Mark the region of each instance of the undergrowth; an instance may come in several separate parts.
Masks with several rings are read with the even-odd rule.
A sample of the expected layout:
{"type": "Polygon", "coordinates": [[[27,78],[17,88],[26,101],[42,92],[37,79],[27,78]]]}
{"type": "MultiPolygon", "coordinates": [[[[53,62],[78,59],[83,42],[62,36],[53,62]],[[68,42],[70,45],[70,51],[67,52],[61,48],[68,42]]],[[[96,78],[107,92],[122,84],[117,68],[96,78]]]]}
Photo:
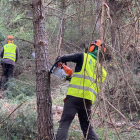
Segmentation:
{"type": "MultiPolygon", "coordinates": [[[[37,112],[35,90],[35,83],[33,82],[29,83],[29,79],[22,75],[18,80],[16,79],[12,79],[12,83],[10,80],[8,83],[8,90],[6,90],[4,94],[5,98],[0,100],[0,140],[37,140],[37,112]],[[18,109],[17,107],[23,102],[24,102],[18,109]],[[23,78],[26,82],[21,81],[23,78]],[[15,112],[11,112],[15,109],[16,109],[15,112]]],[[[108,125],[108,130],[106,131],[105,127],[100,126],[100,119],[97,113],[95,113],[92,117],[92,121],[91,121],[94,127],[93,127],[99,138],[99,140],[104,140],[107,138],[110,140],[119,140],[114,128],[108,125]]],[[[55,105],[62,106],[64,105],[63,100],[64,99],[66,95],[67,87],[66,85],[56,86],[52,91],[52,103],[53,107],[55,105]]],[[[81,132],[78,116],[76,115],[69,129],[68,138],[67,140],[84,140],[82,130],[81,132]]],[[[119,130],[119,135],[122,140],[132,140],[130,139],[136,140],[140,139],[139,129],[131,128],[129,131],[128,128],[127,124],[126,126],[121,128],[117,128],[118,132],[119,130]]],[[[59,125],[59,121],[61,117],[61,114],[55,114],[53,115],[54,125],[54,134],[56,134],[59,125]]]]}

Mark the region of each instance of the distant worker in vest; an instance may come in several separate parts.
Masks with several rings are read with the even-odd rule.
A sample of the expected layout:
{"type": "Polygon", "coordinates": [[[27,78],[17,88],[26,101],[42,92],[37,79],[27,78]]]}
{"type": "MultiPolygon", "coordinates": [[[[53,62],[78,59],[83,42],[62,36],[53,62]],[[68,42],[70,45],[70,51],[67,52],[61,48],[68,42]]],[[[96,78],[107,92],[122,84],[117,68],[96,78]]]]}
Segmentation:
{"type": "MultiPolygon", "coordinates": [[[[84,137],[88,140],[98,140],[98,137],[96,133],[93,129],[90,122],[91,112],[91,107],[94,102],[96,97],[99,92],[100,80],[99,76],[97,72],[97,54],[98,50],[103,50],[102,51],[103,54],[106,50],[105,46],[101,43],[101,40],[96,40],[91,43],[90,47],[86,53],[81,52],[63,55],[56,59],[63,63],[68,62],[72,62],[76,63],[75,71],[74,72],[68,87],[67,94],[67,95],[64,101],[64,107],[63,111],[58,130],[56,136],[56,140],[66,140],[67,138],[68,130],[77,112],[79,120],[81,128],[83,132],[84,137]],[[97,48],[101,47],[101,49],[97,48]]],[[[102,82],[104,81],[107,75],[107,74],[106,70],[102,67],[102,82]]],[[[99,60],[103,58],[103,55],[100,55],[101,52],[99,51],[99,60]]]]}
{"type": "Polygon", "coordinates": [[[1,62],[3,70],[1,85],[1,89],[4,90],[6,89],[6,83],[9,79],[13,77],[13,73],[15,65],[15,63],[17,60],[19,55],[19,51],[18,47],[14,44],[14,37],[11,35],[10,34],[7,38],[7,44],[5,45],[4,46],[1,50],[1,54],[2,62],[1,62]]]}

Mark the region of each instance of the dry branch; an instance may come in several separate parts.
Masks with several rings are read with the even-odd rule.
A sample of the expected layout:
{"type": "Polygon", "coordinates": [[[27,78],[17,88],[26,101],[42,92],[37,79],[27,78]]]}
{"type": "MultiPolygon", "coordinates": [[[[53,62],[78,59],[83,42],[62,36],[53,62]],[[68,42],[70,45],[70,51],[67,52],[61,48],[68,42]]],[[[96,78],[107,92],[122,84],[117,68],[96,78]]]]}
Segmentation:
{"type": "Polygon", "coordinates": [[[4,120],[0,122],[0,124],[4,123],[6,119],[7,120],[18,108],[22,106],[23,102],[24,103],[26,102],[24,101],[14,109],[4,120]]]}
{"type": "Polygon", "coordinates": [[[27,40],[16,38],[15,39],[27,42],[33,45],[36,45],[32,42],[27,40]]]}
{"type": "Polygon", "coordinates": [[[125,119],[127,118],[117,109],[106,99],[104,100],[114,109],[125,119]]]}

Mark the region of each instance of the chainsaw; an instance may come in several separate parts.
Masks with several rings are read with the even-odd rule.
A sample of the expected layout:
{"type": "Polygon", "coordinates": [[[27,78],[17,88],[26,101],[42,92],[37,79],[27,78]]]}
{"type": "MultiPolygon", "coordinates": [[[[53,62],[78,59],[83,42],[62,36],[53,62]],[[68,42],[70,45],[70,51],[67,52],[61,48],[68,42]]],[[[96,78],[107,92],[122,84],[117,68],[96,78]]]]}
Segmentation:
{"type": "Polygon", "coordinates": [[[67,66],[63,64],[58,60],[56,60],[56,61],[52,66],[50,70],[50,73],[56,77],[64,81],[68,80],[69,82],[71,78],[73,73],[73,70],[71,69],[67,66]]]}

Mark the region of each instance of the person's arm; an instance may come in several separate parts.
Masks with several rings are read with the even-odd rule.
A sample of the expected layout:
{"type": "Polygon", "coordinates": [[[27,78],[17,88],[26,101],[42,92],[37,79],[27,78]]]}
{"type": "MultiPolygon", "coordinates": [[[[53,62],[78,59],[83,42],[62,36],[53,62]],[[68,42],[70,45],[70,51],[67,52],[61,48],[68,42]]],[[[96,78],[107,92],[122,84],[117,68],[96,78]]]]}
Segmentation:
{"type": "Polygon", "coordinates": [[[0,55],[2,59],[3,57],[4,51],[4,47],[2,47],[0,55]]]}
{"type": "Polygon", "coordinates": [[[81,52],[77,53],[73,53],[60,56],[60,59],[59,60],[63,63],[68,62],[72,62],[77,63],[83,60],[83,53],[81,52]]]}
{"type": "Polygon", "coordinates": [[[68,62],[72,62],[76,63],[75,70],[75,72],[77,72],[81,71],[82,65],[83,65],[84,53],[80,52],[78,53],[74,53],[61,56],[60,56],[59,60],[63,63],[68,62]]]}
{"type": "Polygon", "coordinates": [[[16,61],[15,62],[18,60],[19,56],[19,50],[17,46],[16,49],[16,61]]]}

